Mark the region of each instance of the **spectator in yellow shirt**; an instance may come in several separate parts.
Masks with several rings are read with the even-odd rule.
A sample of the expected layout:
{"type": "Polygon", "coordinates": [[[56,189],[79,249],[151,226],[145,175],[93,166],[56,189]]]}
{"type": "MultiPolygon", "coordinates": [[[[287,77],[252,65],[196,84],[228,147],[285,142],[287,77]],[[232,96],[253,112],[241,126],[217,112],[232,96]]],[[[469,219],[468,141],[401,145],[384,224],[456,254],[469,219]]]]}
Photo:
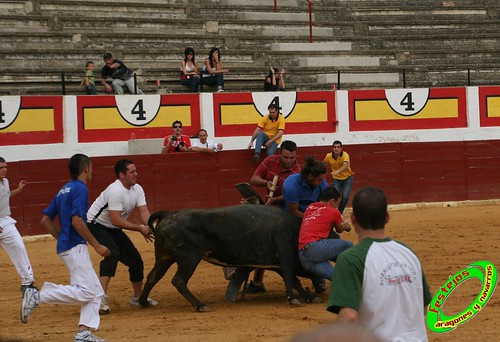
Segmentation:
{"type": "Polygon", "coordinates": [[[269,114],[264,116],[259,123],[251,138],[248,148],[251,149],[253,145],[254,140],[256,141],[255,148],[255,152],[252,160],[257,163],[260,159],[260,155],[262,147],[266,147],[266,156],[274,155],[283,135],[285,127],[285,121],[282,115],[279,114],[279,109],[277,105],[272,103],[268,107],[269,114]]]}
{"type": "Polygon", "coordinates": [[[333,179],[332,186],[340,192],[342,198],[338,209],[342,214],[348,202],[350,193],[352,189],[354,177],[354,173],[350,167],[350,158],[348,153],[342,150],[343,148],[341,141],[336,140],[333,144],[333,152],[326,154],[324,161],[325,164],[331,166],[331,174],[333,179]]]}

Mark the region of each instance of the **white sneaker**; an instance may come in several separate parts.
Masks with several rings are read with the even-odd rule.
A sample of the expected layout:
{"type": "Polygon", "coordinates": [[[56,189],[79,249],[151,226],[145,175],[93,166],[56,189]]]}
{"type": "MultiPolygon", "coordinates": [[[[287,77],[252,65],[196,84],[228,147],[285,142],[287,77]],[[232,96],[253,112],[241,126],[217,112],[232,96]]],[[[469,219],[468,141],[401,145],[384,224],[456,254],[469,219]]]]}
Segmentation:
{"type": "Polygon", "coordinates": [[[90,332],[89,330],[80,330],[74,337],[74,342],[106,342],[106,340],[98,337],[90,332]]]}
{"type": "Polygon", "coordinates": [[[109,314],[110,310],[108,303],[109,299],[109,296],[105,295],[101,298],[101,299],[99,311],[99,314],[109,314]]]}
{"type": "Polygon", "coordinates": [[[218,93],[223,92],[224,92],[224,91],[222,87],[218,87],[217,90],[218,93]]]}
{"type": "Polygon", "coordinates": [[[27,323],[29,318],[29,316],[32,310],[38,306],[40,302],[40,298],[38,290],[34,287],[29,287],[27,288],[26,288],[23,294],[21,309],[21,320],[23,323],[27,323]]]}
{"type": "MultiPolygon", "coordinates": [[[[140,305],[139,301],[139,297],[132,296],[130,303],[131,306],[139,307],[140,305]]],[[[147,299],[149,306],[157,306],[158,304],[158,302],[150,298],[147,298],[147,299]]]]}

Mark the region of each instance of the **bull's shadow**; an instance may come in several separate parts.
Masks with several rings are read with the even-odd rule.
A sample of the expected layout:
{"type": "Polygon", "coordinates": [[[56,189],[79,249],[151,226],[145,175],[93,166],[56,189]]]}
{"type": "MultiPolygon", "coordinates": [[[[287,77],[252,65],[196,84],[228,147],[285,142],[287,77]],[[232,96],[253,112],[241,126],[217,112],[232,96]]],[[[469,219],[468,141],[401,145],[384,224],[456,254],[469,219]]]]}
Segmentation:
{"type": "Polygon", "coordinates": [[[242,266],[237,277],[229,287],[226,296],[235,301],[241,284],[252,268],[262,268],[275,270],[281,275],[285,284],[287,297],[291,305],[302,305],[294,293],[293,288],[297,290],[306,302],[321,302],[321,299],[310,294],[303,288],[297,276],[305,276],[309,275],[301,266],[298,256],[298,238],[301,221],[287,211],[271,206],[245,205],[204,210],[198,209],[188,209],[171,212],[159,211],[150,216],[149,223],[155,234],[155,265],[149,274],[139,301],[143,307],[148,306],[147,298],[152,289],[168,270],[172,264],[177,263],[178,268],[171,282],[176,288],[193,306],[198,311],[212,311],[209,307],[197,299],[188,289],[187,284],[201,260],[222,266],[242,266]]]}

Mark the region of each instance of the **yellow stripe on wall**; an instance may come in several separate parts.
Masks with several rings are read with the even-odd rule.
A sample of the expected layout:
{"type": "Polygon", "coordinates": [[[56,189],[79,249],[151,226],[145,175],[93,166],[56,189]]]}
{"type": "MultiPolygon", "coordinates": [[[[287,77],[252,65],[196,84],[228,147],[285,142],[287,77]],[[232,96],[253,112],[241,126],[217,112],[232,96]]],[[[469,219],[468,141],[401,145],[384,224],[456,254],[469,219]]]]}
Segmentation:
{"type": "Polygon", "coordinates": [[[423,119],[446,118],[454,118],[459,116],[458,109],[458,99],[430,99],[422,110],[418,113],[412,116],[404,116],[397,113],[391,108],[385,100],[371,100],[355,101],[355,113],[356,121],[389,120],[400,120],[423,119]]]}
{"type": "MultiPolygon", "coordinates": [[[[262,117],[256,109],[253,104],[247,104],[245,105],[222,105],[220,109],[221,113],[221,125],[244,124],[257,124],[262,117]]],[[[326,122],[328,119],[327,102],[319,102],[317,103],[297,103],[290,115],[286,118],[286,122],[326,122]]]]}
{"type": "Polygon", "coordinates": [[[328,121],[328,110],[326,102],[319,102],[315,103],[297,103],[294,109],[290,115],[286,118],[286,122],[324,122],[328,121]]]}
{"type": "Polygon", "coordinates": [[[253,104],[245,104],[243,105],[240,104],[236,105],[221,105],[220,107],[221,125],[242,124],[257,124],[262,117],[256,109],[253,104]]]}
{"type": "Polygon", "coordinates": [[[487,111],[486,116],[489,117],[500,117],[500,97],[487,97],[487,111]]]}
{"type": "Polygon", "coordinates": [[[5,129],[1,130],[2,133],[13,132],[29,132],[50,131],[54,131],[55,127],[54,116],[54,109],[50,108],[44,109],[21,109],[16,119],[10,126],[5,129]]]}
{"type": "MultiPolygon", "coordinates": [[[[111,108],[84,108],[83,116],[85,129],[109,129],[132,128],[136,126],[130,124],[121,117],[116,107],[111,108]]],[[[176,120],[182,121],[183,125],[190,126],[191,124],[191,113],[189,105],[182,105],[178,106],[161,106],[158,113],[154,119],[144,127],[171,127],[172,123],[176,120]]]]}

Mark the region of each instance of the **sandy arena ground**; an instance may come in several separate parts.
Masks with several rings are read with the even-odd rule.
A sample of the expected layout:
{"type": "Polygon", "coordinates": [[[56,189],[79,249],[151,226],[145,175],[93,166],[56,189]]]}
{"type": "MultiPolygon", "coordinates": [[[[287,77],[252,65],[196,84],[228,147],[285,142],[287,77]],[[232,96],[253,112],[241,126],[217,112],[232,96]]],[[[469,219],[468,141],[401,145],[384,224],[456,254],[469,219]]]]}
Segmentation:
{"type": "MultiPolygon", "coordinates": [[[[264,294],[247,295],[243,301],[231,303],[224,299],[226,285],[221,268],[202,262],[189,283],[191,291],[214,310],[208,313],[197,313],[169,282],[176,269],[175,264],[153,290],[151,296],[160,303],[157,307],[145,309],[129,307],[131,290],[126,269],[120,264],[116,277],[111,282],[109,291],[112,314],[102,316],[100,329],[97,335],[112,341],[287,341],[298,332],[314,328],[335,320],[336,316],[325,310],[325,304],[307,304],[299,308],[290,308],[286,302],[283,281],[273,272],[266,272],[265,282],[268,292],[264,294]]],[[[453,274],[463,269],[473,262],[488,259],[500,269],[500,203],[496,201],[445,206],[423,206],[414,208],[391,210],[391,219],[386,231],[388,235],[409,244],[420,258],[433,293],[453,274]]],[[[77,327],[79,308],[75,306],[62,306],[42,305],[34,311],[28,324],[21,324],[19,317],[21,295],[19,278],[3,249],[0,249],[0,309],[0,341],[72,341],[77,327]]],[[[498,289],[489,302],[478,315],[450,333],[440,334],[429,331],[429,341],[495,341],[500,333],[500,293],[498,289]]],[[[55,240],[26,242],[39,287],[45,281],[68,283],[68,273],[55,252],[55,240]]],[[[480,282],[473,279],[460,286],[448,299],[444,308],[446,315],[460,312],[472,302],[481,289],[480,282]]],[[[130,235],[143,256],[146,275],[154,263],[153,244],[148,244],[135,232],[130,235]]],[[[356,237],[354,232],[343,234],[343,238],[355,241],[356,237]]],[[[99,258],[92,249],[92,256],[97,270],[99,258]]],[[[303,279],[303,286],[311,286],[310,281],[303,279]]]]}

